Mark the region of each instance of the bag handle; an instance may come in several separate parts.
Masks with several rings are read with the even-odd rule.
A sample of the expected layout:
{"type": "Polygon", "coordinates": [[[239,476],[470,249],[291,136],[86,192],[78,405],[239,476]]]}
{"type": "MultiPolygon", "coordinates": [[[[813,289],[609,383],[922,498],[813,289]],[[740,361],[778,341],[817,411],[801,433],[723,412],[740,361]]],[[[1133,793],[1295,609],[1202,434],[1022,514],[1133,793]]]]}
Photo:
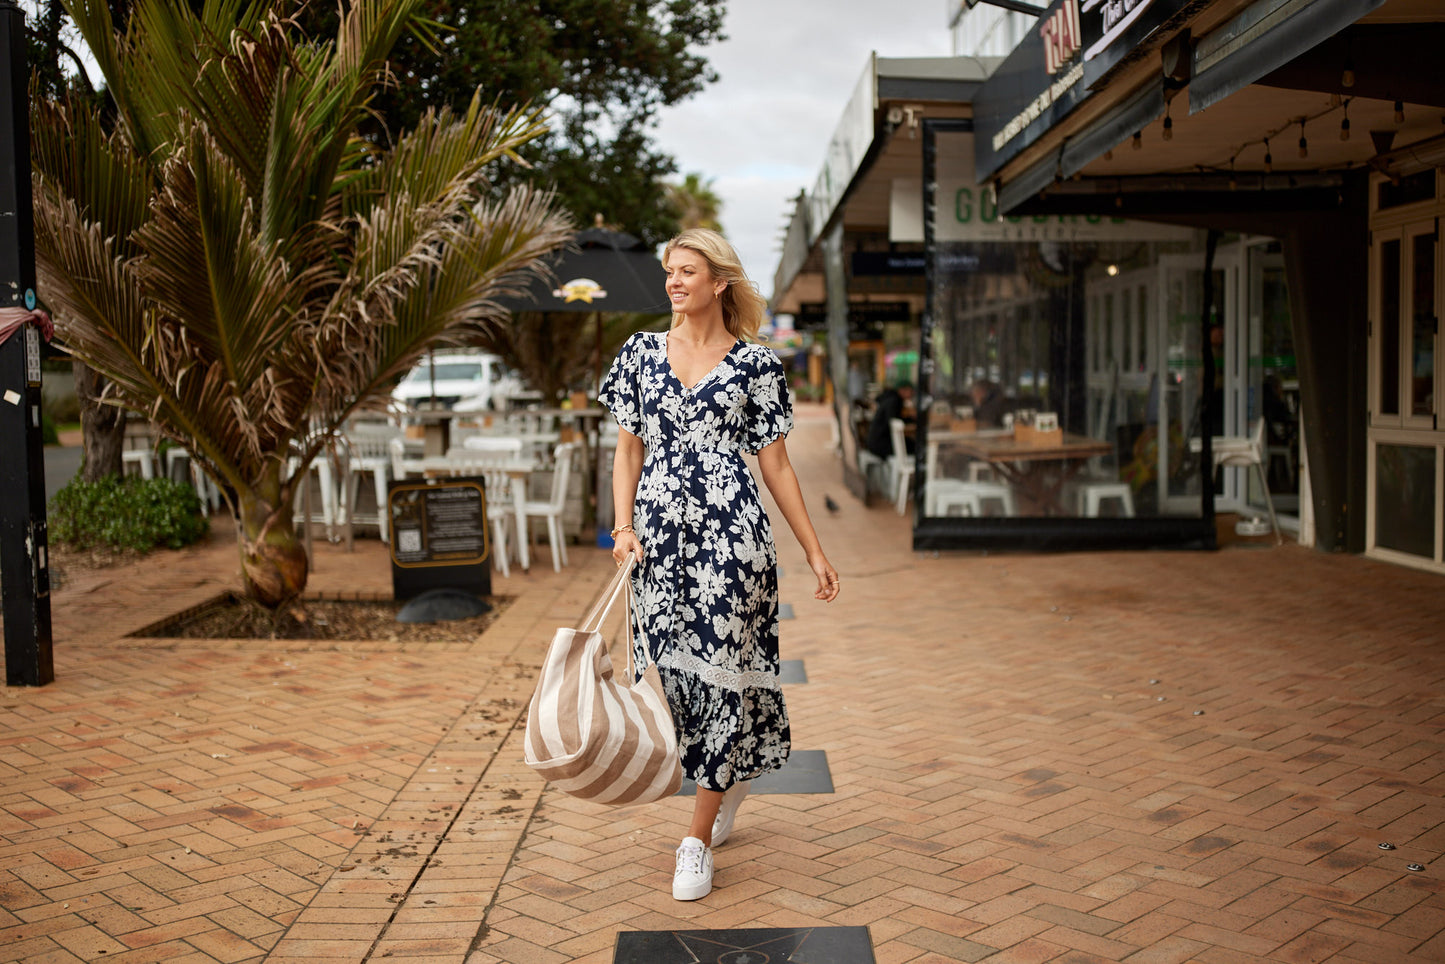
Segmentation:
{"type": "MultiPolygon", "coordinates": [[[[607,619],[618,598],[624,594],[624,587],[630,588],[630,576],[636,561],[635,555],[629,554],[627,560],[617,571],[611,582],[607,585],[589,610],[578,628],[579,633],[598,632],[607,619]]],[[[630,590],[627,594],[630,606],[631,599],[630,590]]]]}
{"type": "Polygon", "coordinates": [[[634,638],[632,622],[632,613],[635,606],[635,598],[630,576],[636,563],[636,557],[630,553],[626,562],[620,567],[610,583],[605,587],[587,613],[577,631],[581,633],[599,632],[609,617],[613,607],[619,598],[624,599],[624,611],[625,637],[627,655],[628,679],[634,678],[634,638]]]}

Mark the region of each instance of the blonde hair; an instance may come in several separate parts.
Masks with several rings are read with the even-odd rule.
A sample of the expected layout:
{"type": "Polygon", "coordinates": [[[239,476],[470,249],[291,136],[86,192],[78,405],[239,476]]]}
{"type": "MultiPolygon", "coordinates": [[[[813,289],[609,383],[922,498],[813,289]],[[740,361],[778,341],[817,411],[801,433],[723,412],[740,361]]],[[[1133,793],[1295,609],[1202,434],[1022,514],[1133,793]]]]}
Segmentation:
{"type": "MultiPolygon", "coordinates": [[[[725,328],[736,338],[755,342],[765,316],[767,301],[759,292],[755,284],[747,278],[738,255],[730,243],[718,232],[703,228],[693,228],[683,232],[667,242],[663,254],[664,265],[674,249],[683,248],[697,253],[706,261],[712,277],[727,283],[720,297],[725,328]]],[[[674,311],[672,319],[673,328],[681,323],[683,316],[674,311]]]]}

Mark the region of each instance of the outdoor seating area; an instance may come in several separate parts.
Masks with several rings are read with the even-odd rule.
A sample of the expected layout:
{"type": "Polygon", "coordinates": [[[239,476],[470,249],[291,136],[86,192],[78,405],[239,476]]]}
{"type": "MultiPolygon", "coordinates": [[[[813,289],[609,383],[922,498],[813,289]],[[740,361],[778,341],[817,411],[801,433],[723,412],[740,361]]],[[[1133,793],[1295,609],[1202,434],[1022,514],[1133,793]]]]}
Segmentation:
{"type": "MultiPolygon", "coordinates": [[[[377,419],[357,419],[329,438],[307,468],[304,485],[296,497],[294,523],[335,544],[373,535],[389,545],[388,492],[392,482],[438,478],[478,477],[484,480],[494,569],[509,578],[513,564],[529,569],[532,559],[531,548],[543,534],[556,572],[567,564],[567,541],[586,539],[582,530],[590,480],[595,477],[598,456],[615,444],[615,431],[599,430],[603,409],[532,408],[510,413],[461,414],[448,412],[445,420],[431,418],[409,427],[377,419]],[[444,428],[446,447],[438,452],[437,435],[444,428]]],[[[128,427],[123,462],[128,472],[148,479],[163,473],[194,485],[208,514],[222,509],[224,501],[219,490],[183,449],[160,446],[145,424],[134,420],[128,427]]],[[[287,474],[299,472],[299,451],[288,461],[287,474]]]]}

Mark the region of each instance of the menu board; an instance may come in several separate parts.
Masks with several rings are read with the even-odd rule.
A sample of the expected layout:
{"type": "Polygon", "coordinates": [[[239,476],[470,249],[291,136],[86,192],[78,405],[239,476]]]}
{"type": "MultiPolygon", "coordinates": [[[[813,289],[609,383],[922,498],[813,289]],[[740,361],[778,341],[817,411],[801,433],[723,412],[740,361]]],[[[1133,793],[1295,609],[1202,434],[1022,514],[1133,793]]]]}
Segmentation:
{"type": "Polygon", "coordinates": [[[485,484],[481,478],[452,478],[391,483],[388,498],[394,595],[398,599],[407,599],[429,589],[454,588],[489,596],[490,592],[489,546],[485,484]]]}

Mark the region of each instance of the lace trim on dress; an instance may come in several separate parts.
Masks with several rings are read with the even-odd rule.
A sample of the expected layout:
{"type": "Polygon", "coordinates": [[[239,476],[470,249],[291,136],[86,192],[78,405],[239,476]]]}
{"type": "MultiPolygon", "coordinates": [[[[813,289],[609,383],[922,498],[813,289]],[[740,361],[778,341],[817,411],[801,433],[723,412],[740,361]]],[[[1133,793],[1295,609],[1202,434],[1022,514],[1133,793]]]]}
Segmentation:
{"type": "Polygon", "coordinates": [[[688,654],[666,653],[657,661],[659,666],[691,674],[708,684],[740,693],[747,689],[779,690],[780,686],[776,673],[761,671],[748,671],[741,673],[734,673],[712,665],[696,655],[688,654]]]}

